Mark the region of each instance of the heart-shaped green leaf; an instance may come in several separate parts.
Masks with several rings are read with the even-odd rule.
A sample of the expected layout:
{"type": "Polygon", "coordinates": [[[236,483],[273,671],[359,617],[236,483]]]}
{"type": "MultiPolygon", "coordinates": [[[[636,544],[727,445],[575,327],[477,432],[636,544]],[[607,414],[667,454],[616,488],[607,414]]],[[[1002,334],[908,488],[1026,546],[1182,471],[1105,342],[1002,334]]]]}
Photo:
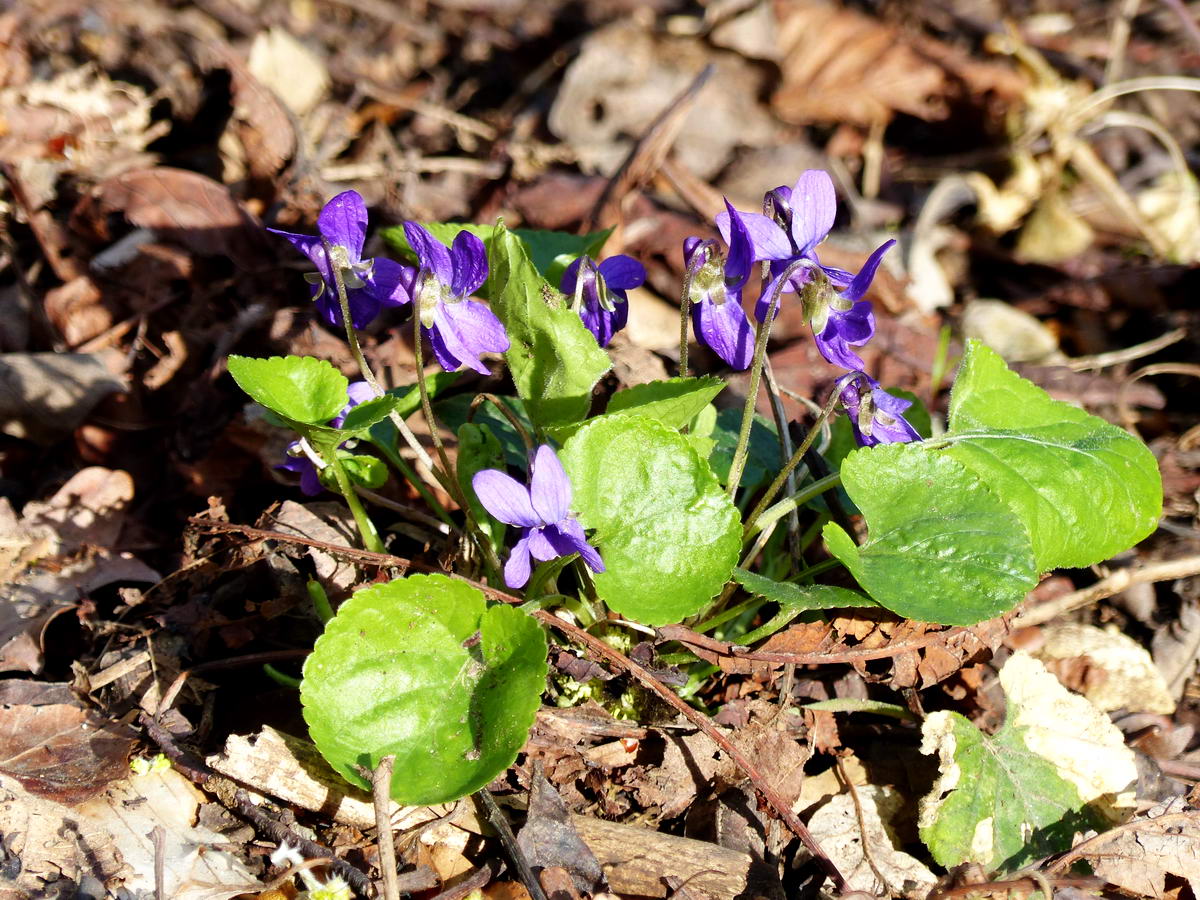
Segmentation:
{"type": "Polygon", "coordinates": [[[688,423],[718,395],[725,385],[723,380],[714,376],[699,377],[680,377],[637,385],[615,393],[609,401],[606,411],[606,415],[621,414],[641,415],[661,422],[677,430],[688,423]]]}
{"type": "Polygon", "coordinates": [[[1029,529],[1038,568],[1043,571],[1062,566],[1081,567],[1100,562],[1133,545],[1155,529],[1163,507],[1161,478],[1155,457],[1142,442],[1121,429],[1070,404],[1053,400],[1045,391],[1008,369],[1003,360],[985,345],[970,340],[952,393],[947,453],[976,474],[1009,504],[1029,529]]]}
{"type": "Polygon", "coordinates": [[[594,576],[597,594],[611,609],[649,625],[671,624],[700,611],[730,578],[741,544],[740,517],[709,468],[683,436],[661,423],[639,416],[604,416],[585,425],[565,445],[560,457],[576,491],[572,505],[584,527],[595,529],[595,540],[607,570],[594,576]]]}
{"type": "Polygon", "coordinates": [[[348,380],[328,362],[310,357],[273,357],[265,359],[229,356],[228,368],[235,381],[251,398],[278,415],[301,424],[322,425],[338,414],[347,403],[348,380]]]}
{"type": "Polygon", "coordinates": [[[352,784],[370,787],[356,767],[373,770],[384,755],[396,755],[391,795],[398,803],[419,805],[447,802],[478,790],[511,765],[525,739],[539,704],[547,668],[545,634],[535,621],[516,607],[488,606],[480,590],[442,575],[417,575],[359,590],[338,611],[305,663],[300,696],[312,739],[328,762],[352,784]]]}
{"type": "Polygon", "coordinates": [[[889,444],[856,450],[846,457],[841,470],[843,487],[866,517],[870,532],[867,542],[860,547],[835,523],[826,524],[823,534],[831,552],[844,563],[861,585],[880,604],[904,617],[947,624],[972,624],[1012,609],[1038,581],[1029,537],[1017,515],[974,475],[950,457],[929,451],[923,444],[889,444]]]}

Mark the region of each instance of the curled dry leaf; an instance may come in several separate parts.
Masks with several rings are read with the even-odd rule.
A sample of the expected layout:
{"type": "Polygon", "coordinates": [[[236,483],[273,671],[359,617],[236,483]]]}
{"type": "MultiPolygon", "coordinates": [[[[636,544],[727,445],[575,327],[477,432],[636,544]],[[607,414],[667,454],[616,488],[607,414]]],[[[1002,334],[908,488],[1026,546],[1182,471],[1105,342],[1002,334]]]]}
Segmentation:
{"type": "Polygon", "coordinates": [[[225,186],[198,173],[166,167],[130,171],[109,179],[97,186],[91,199],[92,207],[82,206],[76,213],[93,212],[99,216],[118,211],[133,225],[153,230],[201,255],[227,256],[242,265],[249,265],[266,251],[268,246],[261,228],[253,217],[245,211],[225,186]]]}
{"type": "Polygon", "coordinates": [[[1200,660],[1200,604],[1193,600],[1184,602],[1176,618],[1159,629],[1152,638],[1152,651],[1154,661],[1166,680],[1171,696],[1176,699],[1181,697],[1200,660]]]}
{"type": "Polygon", "coordinates": [[[3,713],[0,717],[0,772],[15,778],[31,793],[68,805],[77,805],[97,794],[109,784],[127,774],[127,760],[136,740],[126,728],[110,723],[75,700],[63,685],[7,681],[0,695],[3,713]],[[8,702],[11,695],[18,702],[8,702]]]}
{"type": "Polygon", "coordinates": [[[781,83],[771,100],[776,111],[784,120],[799,124],[815,121],[847,122],[862,125],[889,120],[897,111],[930,121],[946,117],[950,96],[960,94],[977,96],[989,91],[1015,97],[1023,82],[1008,65],[973,60],[945,44],[914,35],[824,0],[805,0],[784,5],[777,38],[784,54],[781,83]]]}
{"type": "Polygon", "coordinates": [[[107,364],[121,354],[0,353],[0,430],[12,436],[46,444],[61,438],[80,425],[96,404],[108,394],[124,390],[124,385],[107,364]]]}
{"type": "Polygon", "coordinates": [[[23,510],[24,519],[32,526],[48,526],[58,537],[58,554],[71,554],[85,546],[110,548],[115,545],[125,518],[128,504],[134,497],[134,481],[127,472],[96,466],[82,469],[74,475],[47,501],[30,501],[23,510]]]}
{"type": "Polygon", "coordinates": [[[893,788],[862,785],[856,789],[862,819],[850,793],[840,793],[819,809],[808,822],[809,831],[846,878],[848,890],[865,892],[871,896],[900,896],[914,900],[925,897],[936,883],[936,876],[919,860],[897,849],[897,841],[885,819],[890,820],[905,802],[893,788]]]}
{"type": "Polygon", "coordinates": [[[1175,709],[1175,701],[1163,676],[1146,650],[1127,636],[1117,631],[1076,623],[1045,627],[1042,633],[1044,644],[1033,653],[1065,686],[1082,694],[1105,713],[1117,709],[1170,715],[1175,709]]]}

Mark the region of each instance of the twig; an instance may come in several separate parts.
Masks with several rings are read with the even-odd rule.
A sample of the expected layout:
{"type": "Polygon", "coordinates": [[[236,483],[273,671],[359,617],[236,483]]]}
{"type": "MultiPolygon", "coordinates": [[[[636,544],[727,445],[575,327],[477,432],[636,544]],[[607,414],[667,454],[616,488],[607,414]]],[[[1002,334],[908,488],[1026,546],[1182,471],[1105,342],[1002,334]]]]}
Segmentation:
{"type": "Polygon", "coordinates": [[[503,864],[496,860],[490,860],[477,869],[467,878],[458,884],[436,895],[432,900],[461,900],[472,893],[485,887],[503,870],[503,864]]]}
{"type": "Polygon", "coordinates": [[[1186,338],[1187,330],[1181,327],[1165,333],[1154,339],[1128,347],[1103,353],[1072,358],[1063,363],[1066,367],[1074,371],[1082,371],[1106,368],[1126,362],[1131,362],[1153,354],[1186,338]]]}
{"type": "Polygon", "coordinates": [[[716,743],[745,774],[775,812],[801,841],[831,881],[836,891],[841,892],[846,889],[846,881],[836,865],[821,848],[805,826],[752,762],[702,713],[690,706],[644,668],[607,644],[579,627],[570,624],[543,610],[536,610],[533,614],[546,624],[586,647],[589,652],[621,670],[629,673],[643,685],[690,721],[704,734],[716,743]]]}
{"type": "Polygon", "coordinates": [[[1133,414],[1127,399],[1128,391],[1136,381],[1142,378],[1154,375],[1171,374],[1200,377],[1200,365],[1188,363],[1164,363],[1147,366],[1132,373],[1121,383],[1116,396],[1116,404],[1121,423],[1126,429],[1136,432],[1135,425],[1138,418],[1133,414]]]}
{"type": "Polygon", "coordinates": [[[155,900],[165,900],[165,850],[166,832],[160,825],[156,825],[151,831],[150,836],[153,844],[154,896],[155,900]]]}
{"type": "Polygon", "coordinates": [[[495,829],[506,854],[512,863],[519,878],[533,900],[547,900],[545,893],[517,841],[507,817],[497,804],[487,787],[475,792],[489,824],[495,829]]]}
{"type": "MultiPolygon", "coordinates": [[[[1037,877],[1030,875],[1025,877],[1001,881],[968,884],[932,891],[926,900],[943,900],[943,898],[1001,895],[1008,896],[1012,891],[1024,889],[1030,892],[1042,889],[1037,877]]],[[[1092,876],[1049,879],[1055,887],[1071,887],[1083,890],[1097,891],[1104,889],[1107,883],[1104,879],[1092,876]]]]}
{"type": "Polygon", "coordinates": [[[399,900],[396,857],[390,818],[391,784],[395,755],[391,754],[381,758],[372,776],[374,809],[376,820],[379,857],[379,866],[382,878],[382,895],[385,900],[399,900]]]}
{"type": "Polygon", "coordinates": [[[854,807],[857,823],[860,830],[862,852],[867,863],[882,890],[888,890],[889,886],[887,881],[876,864],[870,845],[870,839],[860,798],[856,787],[846,770],[841,757],[834,755],[834,763],[838,777],[846,787],[854,807]]]}
{"type": "Polygon", "coordinates": [[[1021,627],[1043,624],[1066,612],[1094,603],[1123,591],[1135,584],[1150,583],[1193,576],[1200,573],[1200,554],[1120,569],[1090,586],[1050,600],[1019,613],[1013,623],[1014,627],[1021,627]]]}

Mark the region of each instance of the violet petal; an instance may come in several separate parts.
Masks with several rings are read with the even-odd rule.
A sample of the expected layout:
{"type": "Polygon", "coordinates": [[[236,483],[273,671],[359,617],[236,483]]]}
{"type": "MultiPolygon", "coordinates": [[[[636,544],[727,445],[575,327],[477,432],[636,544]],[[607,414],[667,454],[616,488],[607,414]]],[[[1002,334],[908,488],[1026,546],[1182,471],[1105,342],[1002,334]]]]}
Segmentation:
{"type": "Polygon", "coordinates": [[[548,524],[557,523],[568,515],[572,494],[571,483],[560,461],[554,451],[549,445],[544,444],[539,446],[530,467],[531,471],[529,494],[533,508],[542,521],[548,524]]]}
{"type": "Polygon", "coordinates": [[[393,260],[381,257],[375,257],[371,272],[366,279],[371,291],[384,306],[400,306],[411,302],[417,272],[415,268],[403,265],[393,260]]]}
{"type": "Polygon", "coordinates": [[[810,169],[802,173],[792,192],[791,199],[792,212],[791,227],[792,237],[803,256],[807,254],[826,238],[833,225],[836,214],[836,192],[831,178],[825,170],[810,169]]]}
{"type": "Polygon", "coordinates": [[[640,287],[646,281],[646,271],[643,265],[635,259],[627,255],[622,254],[610,257],[602,261],[597,268],[611,291],[624,291],[640,287]]]}
{"type": "Polygon", "coordinates": [[[472,486],[480,502],[493,517],[507,524],[525,527],[536,527],[543,524],[542,520],[538,517],[530,501],[530,493],[528,488],[505,473],[495,469],[487,469],[476,473],[472,479],[472,486]]]}
{"type": "Polygon", "coordinates": [[[455,273],[449,249],[439,241],[426,229],[417,222],[405,221],[403,227],[407,238],[423,269],[428,270],[443,285],[451,285],[455,273]]]}
{"type": "Polygon", "coordinates": [[[488,369],[479,359],[480,354],[487,352],[503,352],[509,349],[510,341],[504,328],[497,317],[485,305],[469,300],[447,303],[439,303],[435,309],[435,324],[450,353],[481,374],[488,374],[488,369]]]}
{"type": "Polygon", "coordinates": [[[318,218],[318,228],[322,236],[331,244],[340,245],[346,249],[351,264],[359,263],[365,241],[367,222],[367,210],[362,197],[356,191],[350,190],[336,195],[325,204],[318,218]]]}
{"type": "Polygon", "coordinates": [[[555,558],[561,555],[558,550],[550,541],[545,532],[553,529],[551,527],[532,528],[528,534],[528,549],[533,558],[544,562],[555,558]]]}
{"type": "Polygon", "coordinates": [[[877,269],[887,251],[897,242],[893,239],[887,241],[873,252],[858,273],[842,292],[842,296],[851,300],[859,300],[869,288],[874,277],[877,269]]]}
{"type": "Polygon", "coordinates": [[[729,295],[724,303],[718,304],[708,301],[696,304],[692,308],[694,329],[697,337],[710,348],[733,369],[742,370],[748,369],[753,359],[755,332],[741,306],[737,293],[729,295]]]}
{"type": "Polygon", "coordinates": [[[549,538],[563,555],[574,552],[578,552],[585,563],[596,573],[605,572],[605,566],[599,553],[586,539],[583,528],[575,518],[569,517],[562,521],[553,529],[547,529],[549,538]]]}
{"type": "MultiPolygon", "coordinates": [[[[787,235],[779,225],[765,215],[751,212],[739,212],[739,216],[753,246],[754,258],[758,260],[772,260],[785,259],[793,255],[792,247],[787,235]]],[[[728,245],[731,239],[730,214],[728,211],[716,215],[716,225],[728,245]]]]}
{"type": "Polygon", "coordinates": [[[513,548],[505,565],[504,572],[505,583],[510,588],[514,589],[523,587],[528,581],[531,573],[531,563],[527,537],[522,537],[513,548]]]}
{"type": "Polygon", "coordinates": [[[475,293],[485,283],[488,273],[488,264],[485,243],[477,236],[465,230],[456,235],[450,252],[453,268],[453,276],[450,283],[454,297],[466,297],[475,293]]]}

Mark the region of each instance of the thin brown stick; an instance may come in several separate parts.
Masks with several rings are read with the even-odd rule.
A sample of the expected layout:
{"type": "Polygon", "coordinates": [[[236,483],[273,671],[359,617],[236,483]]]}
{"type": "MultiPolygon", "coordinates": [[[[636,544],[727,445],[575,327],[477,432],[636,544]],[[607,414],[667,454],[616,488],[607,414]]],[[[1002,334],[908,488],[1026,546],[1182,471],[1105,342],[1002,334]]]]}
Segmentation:
{"type": "Polygon", "coordinates": [[[1021,612],[1013,622],[1014,627],[1020,627],[1044,624],[1065,613],[1117,594],[1135,584],[1151,583],[1193,576],[1200,573],[1200,554],[1143,565],[1137,565],[1117,570],[1089,587],[1066,594],[1021,612]]]}
{"type": "Polygon", "coordinates": [[[516,874],[532,900],[547,900],[545,893],[516,838],[506,815],[496,802],[488,789],[484,787],[475,794],[484,813],[486,820],[496,832],[503,848],[514,868],[516,874]]]}
{"type": "Polygon", "coordinates": [[[381,872],[383,900],[399,900],[396,857],[390,817],[392,775],[395,761],[395,754],[382,757],[372,775],[373,799],[377,830],[377,842],[379,854],[378,864],[381,872]]]}
{"type": "Polygon", "coordinates": [[[836,865],[821,848],[805,826],[752,762],[701,712],[691,707],[644,668],[587,631],[566,622],[544,610],[536,610],[533,614],[544,623],[584,646],[593,655],[629,674],[691,722],[704,734],[716,743],[745,774],[771,807],[806,847],[834,885],[835,891],[842,892],[846,887],[846,881],[836,865]]]}

